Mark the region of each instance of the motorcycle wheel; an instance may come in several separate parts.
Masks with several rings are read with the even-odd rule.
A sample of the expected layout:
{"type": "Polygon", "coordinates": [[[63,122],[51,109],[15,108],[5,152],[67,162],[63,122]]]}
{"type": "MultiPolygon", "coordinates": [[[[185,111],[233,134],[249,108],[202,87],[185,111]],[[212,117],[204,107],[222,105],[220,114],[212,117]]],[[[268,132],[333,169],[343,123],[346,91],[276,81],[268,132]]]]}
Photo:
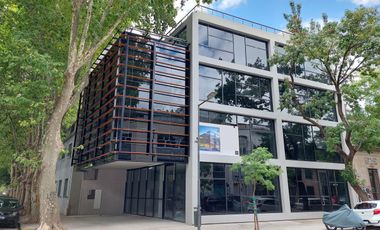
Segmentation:
{"type": "Polygon", "coordinates": [[[327,230],[335,230],[338,228],[336,227],[325,224],[327,230]]]}

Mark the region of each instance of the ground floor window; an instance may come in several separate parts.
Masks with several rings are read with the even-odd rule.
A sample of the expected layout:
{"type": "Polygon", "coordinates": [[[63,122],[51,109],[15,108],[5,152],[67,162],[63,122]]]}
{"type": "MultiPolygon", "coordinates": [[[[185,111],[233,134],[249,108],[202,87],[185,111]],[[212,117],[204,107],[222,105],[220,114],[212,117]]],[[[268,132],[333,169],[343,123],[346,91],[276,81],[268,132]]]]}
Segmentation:
{"type": "Polygon", "coordinates": [[[127,176],[125,200],[125,212],[131,214],[170,219],[181,221],[185,221],[185,169],[186,165],[180,163],[167,164],[130,170],[127,171],[127,176]]]}
{"type": "Polygon", "coordinates": [[[334,170],[315,169],[297,168],[287,168],[288,182],[290,198],[291,210],[293,212],[318,211],[327,211],[336,210],[345,204],[350,205],[347,184],[341,176],[340,171],[334,170]]]}
{"type": "MultiPolygon", "coordinates": [[[[201,187],[201,206],[203,215],[230,214],[253,213],[252,186],[244,184],[242,173],[231,170],[231,164],[209,163],[201,163],[201,173],[200,177],[201,187]]],[[[269,191],[260,186],[257,187],[256,195],[257,201],[258,211],[262,213],[277,212],[282,212],[279,182],[277,178],[274,182],[276,189],[273,191],[269,191]]]]}

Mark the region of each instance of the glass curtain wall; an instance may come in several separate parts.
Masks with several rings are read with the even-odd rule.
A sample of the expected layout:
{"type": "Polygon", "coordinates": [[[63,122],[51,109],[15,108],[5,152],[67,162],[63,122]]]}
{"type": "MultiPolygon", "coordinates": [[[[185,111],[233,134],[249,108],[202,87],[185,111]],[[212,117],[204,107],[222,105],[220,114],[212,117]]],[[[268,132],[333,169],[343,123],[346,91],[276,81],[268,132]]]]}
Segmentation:
{"type": "MultiPolygon", "coordinates": [[[[277,65],[277,73],[288,75],[292,72],[295,77],[297,77],[309,80],[316,81],[327,84],[331,84],[329,77],[324,74],[321,70],[322,66],[321,63],[315,60],[311,60],[313,61],[306,61],[306,62],[295,67],[296,68],[292,71],[291,72],[288,66],[277,65]]],[[[286,52],[283,44],[276,44],[275,48],[275,52],[280,55],[284,55],[286,52]]]]}
{"type": "Polygon", "coordinates": [[[258,147],[266,147],[272,153],[274,158],[278,157],[277,156],[276,145],[274,125],[274,121],[272,120],[252,117],[236,115],[210,111],[200,110],[200,121],[205,123],[209,123],[225,125],[229,125],[238,126],[239,138],[239,149],[240,155],[245,155],[251,153],[252,150],[258,147]]]}
{"type": "Polygon", "coordinates": [[[283,122],[283,128],[284,140],[286,159],[291,160],[318,161],[339,163],[343,162],[340,156],[335,152],[328,152],[326,144],[324,140],[321,136],[319,128],[314,126],[297,123],[283,122]]]}
{"type": "Polygon", "coordinates": [[[199,76],[200,80],[199,85],[199,93],[200,100],[206,100],[208,95],[212,92],[216,93],[215,97],[209,101],[222,104],[247,108],[252,108],[262,110],[272,111],[271,79],[269,79],[253,76],[225,70],[218,68],[214,68],[200,65],[199,70],[199,76]]]}
{"type": "MultiPolygon", "coordinates": [[[[231,170],[231,164],[209,163],[205,163],[201,162],[201,173],[200,177],[201,181],[201,200],[202,214],[205,215],[232,214],[253,213],[252,185],[246,185],[243,180],[243,175],[239,172],[231,170]]],[[[269,191],[258,185],[256,193],[258,211],[261,213],[267,213],[282,212],[279,183],[277,178],[274,182],[276,189],[273,191],[269,191]]]]}
{"type": "Polygon", "coordinates": [[[315,169],[295,168],[287,168],[288,181],[290,198],[291,208],[291,212],[321,211],[330,211],[339,209],[344,204],[350,205],[347,185],[346,181],[340,176],[340,171],[334,170],[315,169]]]}
{"type": "Polygon", "coordinates": [[[268,59],[268,47],[267,42],[257,39],[251,38],[215,28],[211,26],[200,24],[199,27],[199,51],[201,55],[229,62],[240,64],[259,69],[269,70],[268,59]]]}
{"type": "Polygon", "coordinates": [[[152,156],[145,156],[140,154],[150,153],[154,157],[154,161],[178,160],[187,155],[188,143],[188,119],[189,115],[188,82],[188,56],[186,48],[159,42],[152,41],[142,37],[128,35],[121,42],[123,46],[120,65],[125,68],[120,68],[116,98],[115,136],[120,137],[118,149],[120,159],[146,160],[152,156]]]}
{"type": "MultiPolygon", "coordinates": [[[[334,93],[330,91],[317,89],[298,85],[296,85],[295,88],[295,92],[300,103],[305,103],[309,101],[314,97],[327,97],[332,102],[329,106],[327,111],[323,114],[317,114],[313,109],[309,109],[304,112],[307,116],[319,119],[331,121],[337,121],[337,114],[336,112],[334,93]]],[[[299,116],[302,114],[295,108],[293,108],[292,111],[288,111],[287,109],[283,109],[283,111],[290,112],[290,114],[299,116]]],[[[280,96],[284,93],[285,89],[284,82],[280,82],[279,86],[280,88],[280,96]]]]}
{"type": "Polygon", "coordinates": [[[83,145],[85,149],[76,151],[76,159],[80,164],[87,163],[104,163],[104,161],[121,160],[152,161],[186,161],[188,156],[189,116],[189,56],[188,45],[173,38],[173,43],[151,39],[147,37],[125,32],[121,34],[115,43],[97,65],[90,75],[90,82],[82,94],[78,118],[77,145],[83,145]]]}
{"type": "Polygon", "coordinates": [[[176,163],[178,164],[168,164],[143,168],[128,170],[127,175],[125,203],[125,213],[145,216],[162,218],[175,220],[185,222],[185,164],[176,163]]]}

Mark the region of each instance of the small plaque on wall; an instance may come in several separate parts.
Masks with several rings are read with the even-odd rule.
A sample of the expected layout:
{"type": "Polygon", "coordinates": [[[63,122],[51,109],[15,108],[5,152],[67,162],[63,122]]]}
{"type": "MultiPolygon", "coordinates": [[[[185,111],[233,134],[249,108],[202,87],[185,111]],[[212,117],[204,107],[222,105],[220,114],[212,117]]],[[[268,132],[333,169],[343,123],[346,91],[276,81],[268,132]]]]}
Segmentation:
{"type": "Polygon", "coordinates": [[[365,160],[365,162],[368,166],[373,167],[377,166],[378,165],[377,158],[375,157],[367,157],[365,160]]]}

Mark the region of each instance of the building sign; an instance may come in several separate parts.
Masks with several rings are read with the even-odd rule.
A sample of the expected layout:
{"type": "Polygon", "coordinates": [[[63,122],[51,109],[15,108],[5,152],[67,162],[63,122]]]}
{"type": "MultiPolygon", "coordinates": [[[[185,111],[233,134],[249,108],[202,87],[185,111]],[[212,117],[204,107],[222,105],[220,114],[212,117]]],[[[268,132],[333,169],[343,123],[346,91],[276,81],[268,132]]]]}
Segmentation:
{"type": "Polygon", "coordinates": [[[377,158],[375,157],[368,157],[365,159],[365,163],[370,167],[374,167],[378,165],[377,160],[377,158]]]}
{"type": "Polygon", "coordinates": [[[234,126],[204,123],[201,123],[199,127],[199,149],[202,154],[211,155],[215,156],[215,154],[219,155],[223,155],[238,156],[239,154],[239,139],[238,128],[234,126]]]}
{"type": "Polygon", "coordinates": [[[220,129],[221,128],[202,125],[200,126],[199,127],[199,136],[200,150],[205,151],[211,151],[220,152],[220,129]]]}

